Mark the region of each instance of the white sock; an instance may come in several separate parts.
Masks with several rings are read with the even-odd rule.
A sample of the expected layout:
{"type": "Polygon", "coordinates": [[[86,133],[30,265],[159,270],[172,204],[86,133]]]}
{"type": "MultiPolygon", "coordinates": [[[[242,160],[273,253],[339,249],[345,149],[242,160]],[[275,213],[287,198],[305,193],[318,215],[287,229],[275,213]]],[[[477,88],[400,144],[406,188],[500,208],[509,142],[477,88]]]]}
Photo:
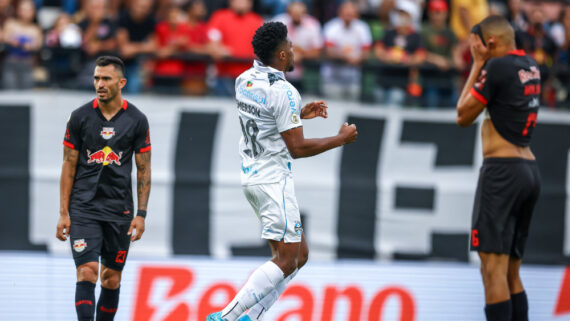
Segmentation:
{"type": "Polygon", "coordinates": [[[245,311],[253,306],[260,301],[278,285],[284,278],[283,272],[276,264],[271,261],[268,261],[254,271],[251,275],[246,283],[237,294],[233,300],[222,311],[222,319],[229,321],[236,321],[245,311]]]}
{"type": "Polygon", "coordinates": [[[298,269],[295,269],[295,271],[282,281],[268,294],[258,303],[253,306],[247,313],[251,320],[256,321],[261,321],[267,310],[275,303],[286,288],[288,283],[297,275],[298,269]]]}

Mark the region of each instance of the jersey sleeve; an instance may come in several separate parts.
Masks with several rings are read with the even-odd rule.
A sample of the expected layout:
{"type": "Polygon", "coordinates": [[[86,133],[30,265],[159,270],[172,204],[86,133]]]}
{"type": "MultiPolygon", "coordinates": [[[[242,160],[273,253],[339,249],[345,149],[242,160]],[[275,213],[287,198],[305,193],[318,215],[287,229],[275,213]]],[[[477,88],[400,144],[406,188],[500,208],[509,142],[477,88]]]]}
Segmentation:
{"type": "Polygon", "coordinates": [[[78,116],[74,113],[72,113],[67,123],[63,143],[66,147],[77,150],[80,150],[82,144],[80,132],[80,121],[78,116]]]}
{"type": "Polygon", "coordinates": [[[135,147],[135,153],[142,153],[147,152],[151,150],[151,146],[150,135],[149,124],[147,118],[143,116],[143,118],[141,119],[137,128],[137,133],[136,135],[134,149],[135,147]]]}
{"type": "MultiPolygon", "coordinates": [[[[493,97],[498,88],[501,84],[498,80],[501,75],[501,71],[497,62],[497,60],[489,60],[485,66],[482,70],[476,82],[470,92],[473,97],[485,105],[487,105],[489,100],[493,97]]],[[[501,78],[506,79],[504,73],[501,78]]]]}
{"type": "Polygon", "coordinates": [[[300,115],[301,103],[300,97],[293,89],[287,88],[279,89],[279,93],[276,98],[275,104],[273,110],[277,128],[280,133],[298,127],[302,126],[300,115]]]}

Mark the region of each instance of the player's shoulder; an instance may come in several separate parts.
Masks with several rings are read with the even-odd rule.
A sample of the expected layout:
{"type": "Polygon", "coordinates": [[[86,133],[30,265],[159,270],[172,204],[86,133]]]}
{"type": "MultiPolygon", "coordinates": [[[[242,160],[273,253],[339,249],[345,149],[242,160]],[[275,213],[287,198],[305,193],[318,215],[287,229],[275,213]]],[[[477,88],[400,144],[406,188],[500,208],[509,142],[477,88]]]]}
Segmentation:
{"type": "Polygon", "coordinates": [[[509,70],[515,66],[512,59],[512,56],[506,55],[508,56],[490,58],[487,62],[485,68],[486,69],[488,73],[496,73],[501,76],[503,76],[507,75],[509,70]]]}
{"type": "Polygon", "coordinates": [[[87,117],[92,114],[92,112],[96,105],[95,99],[88,101],[79,107],[72,111],[70,118],[74,120],[78,120],[87,117]]]}
{"type": "Polygon", "coordinates": [[[141,110],[132,103],[128,101],[127,102],[127,106],[126,110],[133,118],[142,120],[146,120],[147,117],[146,116],[141,110]]]}

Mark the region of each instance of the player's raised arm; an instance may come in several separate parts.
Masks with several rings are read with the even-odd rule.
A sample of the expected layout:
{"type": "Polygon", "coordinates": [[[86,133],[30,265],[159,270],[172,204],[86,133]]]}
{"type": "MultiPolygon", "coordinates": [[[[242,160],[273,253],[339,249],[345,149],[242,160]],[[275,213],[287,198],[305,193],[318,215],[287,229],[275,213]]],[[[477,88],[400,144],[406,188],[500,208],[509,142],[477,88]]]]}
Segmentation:
{"type": "Polygon", "coordinates": [[[481,73],[488,57],[487,49],[483,45],[479,36],[472,34],[470,36],[470,43],[473,60],[472,68],[457,103],[457,122],[459,126],[464,127],[470,126],[475,120],[485,107],[484,103],[485,99],[481,99],[481,95],[476,92],[474,93],[473,87],[478,83],[485,82],[485,76],[481,74],[481,73]]]}
{"type": "Polygon", "coordinates": [[[60,179],[60,217],[58,221],[56,236],[59,240],[65,241],[69,235],[70,220],[69,215],[69,201],[75,177],[77,164],[79,155],[78,151],[64,145],[64,153],[61,176],[60,179]]]}
{"type": "Polygon", "coordinates": [[[321,138],[305,139],[302,126],[298,127],[282,132],[281,135],[286,144],[290,154],[294,158],[310,157],[321,153],[336,147],[338,147],[355,141],[357,137],[357,133],[356,126],[353,124],[344,123],[336,136],[321,138]]]}

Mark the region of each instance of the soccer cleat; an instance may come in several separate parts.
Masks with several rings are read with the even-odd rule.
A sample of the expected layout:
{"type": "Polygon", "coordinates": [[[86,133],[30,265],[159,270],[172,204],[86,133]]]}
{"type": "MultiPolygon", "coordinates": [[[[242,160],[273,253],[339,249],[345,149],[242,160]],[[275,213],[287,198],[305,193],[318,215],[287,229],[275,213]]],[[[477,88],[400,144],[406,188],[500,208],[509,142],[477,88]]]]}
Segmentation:
{"type": "Polygon", "coordinates": [[[252,319],[246,314],[244,315],[237,320],[239,321],[252,321],[252,319]]]}
{"type": "Polygon", "coordinates": [[[216,312],[207,316],[207,320],[205,321],[227,321],[221,317],[221,313],[223,312],[216,312]]]}

